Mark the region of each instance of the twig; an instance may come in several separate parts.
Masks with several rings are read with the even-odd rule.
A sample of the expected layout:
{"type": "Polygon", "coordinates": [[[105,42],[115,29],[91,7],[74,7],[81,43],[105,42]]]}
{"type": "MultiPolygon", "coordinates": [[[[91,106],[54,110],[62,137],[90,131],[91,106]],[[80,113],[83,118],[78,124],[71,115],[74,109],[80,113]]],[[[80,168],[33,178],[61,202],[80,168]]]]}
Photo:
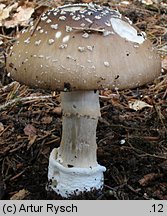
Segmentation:
{"type": "Polygon", "coordinates": [[[31,35],[32,37],[36,29],[41,21],[41,19],[42,13],[37,20],[31,33],[31,35]]]}
{"type": "Polygon", "coordinates": [[[15,86],[18,82],[14,81],[15,82],[10,83],[2,88],[1,87],[0,92],[7,92],[8,91],[15,86]]]}
{"type": "Polygon", "coordinates": [[[14,38],[6,35],[0,34],[0,37],[8,39],[12,39],[14,38]]]}
{"type": "Polygon", "coordinates": [[[137,155],[141,157],[149,157],[147,156],[159,159],[167,160],[167,157],[154,154],[152,154],[142,151],[144,150],[138,149],[136,148],[131,145],[129,146],[131,147],[125,146],[120,147],[123,149],[131,149],[132,150],[141,152],[142,153],[138,153],[136,152],[137,155]]]}
{"type": "Polygon", "coordinates": [[[141,195],[142,195],[138,190],[133,188],[131,185],[127,184],[126,183],[127,188],[136,194],[141,195]]]}
{"type": "Polygon", "coordinates": [[[0,106],[0,111],[4,110],[8,107],[19,102],[27,101],[32,100],[39,100],[37,99],[42,100],[49,98],[51,98],[54,96],[50,95],[46,95],[44,96],[32,96],[21,98],[16,98],[7,102],[4,104],[0,106]]]}
{"type": "Polygon", "coordinates": [[[24,169],[24,170],[14,176],[9,179],[11,181],[15,180],[16,179],[22,175],[26,170],[27,168],[24,169]]]}
{"type": "Polygon", "coordinates": [[[161,124],[162,124],[165,131],[167,134],[167,129],[165,123],[164,122],[165,118],[162,113],[161,111],[161,107],[155,104],[154,105],[155,109],[160,120],[161,124]]]}

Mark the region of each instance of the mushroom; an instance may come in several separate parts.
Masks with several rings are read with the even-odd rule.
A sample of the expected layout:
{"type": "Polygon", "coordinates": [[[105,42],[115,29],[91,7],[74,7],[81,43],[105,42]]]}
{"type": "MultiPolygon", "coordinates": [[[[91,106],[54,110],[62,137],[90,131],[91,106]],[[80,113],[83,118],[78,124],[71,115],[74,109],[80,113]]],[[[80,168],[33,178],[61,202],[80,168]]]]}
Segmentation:
{"type": "Polygon", "coordinates": [[[145,34],[135,27],[128,18],[122,16],[118,11],[92,4],[75,4],[73,5],[67,5],[47,11],[43,14],[38,22],[32,22],[30,28],[24,31],[18,40],[13,46],[7,60],[7,67],[14,79],[27,85],[38,88],[60,91],[63,113],[62,128],[62,137],[60,147],[53,149],[50,155],[48,173],[48,178],[51,182],[50,187],[57,193],[64,197],[68,197],[75,193],[77,194],[94,189],[99,190],[103,189],[105,167],[98,164],[97,159],[96,128],[100,114],[99,95],[98,90],[109,89],[117,89],[134,88],[150,82],[160,74],[160,58],[145,34]]]}

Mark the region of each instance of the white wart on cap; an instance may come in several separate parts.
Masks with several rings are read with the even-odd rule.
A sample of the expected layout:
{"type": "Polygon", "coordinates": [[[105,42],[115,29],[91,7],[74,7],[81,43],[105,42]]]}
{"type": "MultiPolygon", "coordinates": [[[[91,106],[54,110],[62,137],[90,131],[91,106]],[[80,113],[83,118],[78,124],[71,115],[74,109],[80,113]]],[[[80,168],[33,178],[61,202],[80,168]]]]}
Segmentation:
{"type": "Polygon", "coordinates": [[[43,14],[38,23],[31,23],[31,27],[27,31],[22,34],[17,42],[13,47],[7,61],[7,67],[10,72],[12,77],[18,81],[26,84],[35,87],[53,90],[89,90],[119,88],[117,89],[131,88],[139,86],[151,81],[160,73],[160,58],[152,46],[149,40],[145,37],[144,33],[135,28],[128,19],[124,17],[117,11],[105,7],[95,6],[91,4],[74,4],[50,10],[43,14]]]}

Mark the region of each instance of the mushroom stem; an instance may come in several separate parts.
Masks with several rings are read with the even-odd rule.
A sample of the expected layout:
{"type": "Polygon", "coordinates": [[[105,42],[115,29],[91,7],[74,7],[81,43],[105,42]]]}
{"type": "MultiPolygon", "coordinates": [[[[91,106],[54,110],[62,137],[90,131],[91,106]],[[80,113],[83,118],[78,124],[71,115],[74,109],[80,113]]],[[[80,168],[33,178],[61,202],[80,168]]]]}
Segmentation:
{"type": "Polygon", "coordinates": [[[62,138],[60,146],[58,149],[53,149],[50,155],[49,161],[48,178],[51,183],[50,187],[57,193],[64,197],[68,197],[74,194],[79,194],[80,192],[84,192],[89,191],[93,189],[99,190],[103,188],[104,181],[103,172],[105,172],[106,168],[98,164],[96,154],[97,147],[96,140],[96,130],[98,119],[100,115],[99,95],[98,92],[90,91],[79,91],[75,92],[66,92],[61,93],[62,106],[63,112],[63,127],[62,138]]]}
{"type": "Polygon", "coordinates": [[[96,130],[98,119],[100,115],[99,95],[98,92],[90,91],[77,91],[75,92],[62,92],[61,97],[63,113],[63,127],[61,144],[58,153],[58,159],[60,159],[62,165],[66,167],[92,167],[97,166],[97,161],[96,152],[97,148],[96,139],[96,130]]]}

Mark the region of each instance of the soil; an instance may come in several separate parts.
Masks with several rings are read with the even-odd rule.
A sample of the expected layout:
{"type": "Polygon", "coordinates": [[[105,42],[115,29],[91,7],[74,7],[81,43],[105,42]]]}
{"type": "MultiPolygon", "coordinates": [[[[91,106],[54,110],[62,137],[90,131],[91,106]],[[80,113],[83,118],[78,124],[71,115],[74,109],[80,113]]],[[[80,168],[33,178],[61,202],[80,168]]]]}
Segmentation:
{"type": "MultiPolygon", "coordinates": [[[[167,200],[167,68],[165,65],[167,53],[166,44],[167,46],[167,5],[153,2],[150,6],[138,1],[129,1],[130,5],[124,4],[120,4],[120,0],[114,1],[95,1],[96,3],[119,9],[119,11],[128,17],[141,29],[146,32],[153,45],[157,47],[162,59],[162,74],[153,82],[139,88],[121,91],[100,91],[101,118],[99,120],[97,130],[97,144],[98,146],[97,157],[99,164],[105,166],[107,170],[104,174],[104,187],[102,191],[93,191],[74,196],[69,199],[106,200],[147,200],[151,199],[162,200],[167,200]],[[130,108],[129,104],[132,100],[146,102],[137,110],[130,108]]],[[[0,80],[0,174],[0,199],[26,199],[30,200],[65,199],[52,192],[46,192],[48,165],[48,161],[49,155],[52,149],[60,145],[62,129],[62,116],[60,104],[59,92],[48,92],[38,89],[33,89],[12,80],[7,75],[4,56],[12,42],[10,39],[18,34],[18,28],[6,29],[1,27],[1,33],[5,38],[6,42],[1,45],[0,80]]],[[[60,4],[82,2],[80,1],[56,1],[60,4]]],[[[46,3],[48,1],[36,1],[36,5],[40,2],[46,3]]],[[[38,12],[34,16],[35,19],[39,16],[38,12]]]]}

